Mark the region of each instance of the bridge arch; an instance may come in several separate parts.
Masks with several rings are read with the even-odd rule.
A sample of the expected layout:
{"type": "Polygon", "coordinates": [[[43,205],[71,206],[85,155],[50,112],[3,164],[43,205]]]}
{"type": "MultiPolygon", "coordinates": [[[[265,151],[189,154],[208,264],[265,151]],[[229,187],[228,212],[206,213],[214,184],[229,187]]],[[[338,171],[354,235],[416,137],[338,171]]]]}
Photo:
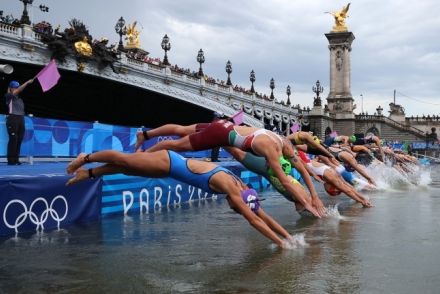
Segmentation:
{"type": "Polygon", "coordinates": [[[376,129],[378,128],[374,126],[369,128],[368,128],[366,132],[365,131],[365,135],[372,134],[376,136],[379,136],[380,138],[380,133],[378,129],[376,129]]]}

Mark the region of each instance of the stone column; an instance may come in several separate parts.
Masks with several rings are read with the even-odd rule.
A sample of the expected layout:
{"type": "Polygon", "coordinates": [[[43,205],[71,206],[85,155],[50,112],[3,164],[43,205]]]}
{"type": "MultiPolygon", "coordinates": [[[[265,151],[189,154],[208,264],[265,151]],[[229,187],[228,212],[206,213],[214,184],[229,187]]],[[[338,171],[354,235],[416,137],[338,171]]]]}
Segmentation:
{"type": "Polygon", "coordinates": [[[335,114],[335,119],[354,119],[353,108],[353,104],[354,100],[351,93],[351,63],[350,59],[351,45],[355,38],[352,32],[332,32],[325,35],[329,41],[330,59],[330,90],[327,99],[329,109],[331,114],[335,114]]]}

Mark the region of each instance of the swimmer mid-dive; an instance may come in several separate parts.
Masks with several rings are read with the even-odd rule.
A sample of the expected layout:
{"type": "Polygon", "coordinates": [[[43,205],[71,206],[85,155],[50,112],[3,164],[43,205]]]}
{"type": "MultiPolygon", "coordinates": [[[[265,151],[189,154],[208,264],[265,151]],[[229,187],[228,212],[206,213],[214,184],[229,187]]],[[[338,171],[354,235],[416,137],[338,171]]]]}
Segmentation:
{"type": "MultiPolygon", "coordinates": [[[[264,129],[244,126],[235,126],[232,122],[224,120],[220,120],[206,124],[198,124],[189,126],[167,125],[151,130],[136,133],[137,140],[135,145],[138,149],[145,140],[153,136],[166,135],[184,135],[180,139],[174,140],[165,140],[158,143],[147,150],[148,152],[152,152],[164,149],[178,151],[193,151],[206,150],[215,147],[220,147],[231,146],[236,147],[244,151],[248,151],[265,158],[274,175],[278,178],[281,184],[291,195],[296,194],[289,179],[283,171],[279,162],[279,158],[285,155],[289,158],[290,154],[283,153],[290,150],[285,148],[287,140],[272,132],[264,129]]],[[[313,206],[309,206],[304,203],[304,207],[314,215],[320,217],[324,215],[322,211],[313,206]]]]}
{"type": "MultiPolygon", "coordinates": [[[[369,134],[368,136],[356,138],[355,136],[356,140],[351,144],[354,146],[359,146],[368,145],[368,146],[375,145],[378,149],[379,147],[380,156],[379,160],[383,162],[385,159],[384,152],[382,148],[382,142],[379,137],[372,134],[369,134]]],[[[355,151],[355,150],[356,149],[352,150],[355,151]]]]}
{"type": "Polygon", "coordinates": [[[247,169],[264,177],[270,182],[275,189],[289,201],[293,202],[297,211],[302,215],[306,215],[303,203],[310,203],[320,211],[322,215],[325,215],[325,209],[314,188],[307,171],[304,169],[292,167],[289,161],[282,157],[280,159],[280,164],[281,164],[291,183],[293,194],[284,188],[277,177],[273,175],[264,157],[254,155],[250,152],[246,152],[234,147],[224,147],[225,150],[230,153],[233,157],[247,168],[247,169]],[[313,188],[311,192],[311,198],[303,186],[299,181],[304,177],[304,183],[308,179],[313,188]]]}
{"type": "MultiPolygon", "coordinates": [[[[311,160],[303,151],[299,151],[299,156],[306,166],[310,173],[316,174],[320,177],[327,183],[326,188],[329,184],[334,187],[338,190],[344,193],[351,198],[356,201],[360,203],[365,207],[372,207],[371,203],[363,196],[358,192],[350,185],[345,182],[341,177],[336,170],[326,165],[315,160],[311,160]]],[[[326,190],[328,191],[328,187],[326,190]]]]}
{"type": "Polygon", "coordinates": [[[290,240],[292,236],[260,207],[257,192],[247,187],[239,178],[230,171],[213,163],[187,159],[172,151],[164,150],[152,153],[140,152],[128,154],[112,150],[105,150],[89,154],[82,153],[67,166],[67,174],[74,174],[74,177],[68,180],[67,185],[71,185],[84,180],[105,175],[120,173],[132,175],[156,178],[171,177],[211,193],[224,193],[231,208],[243,216],[255,229],[281,247],[289,247],[283,238],[290,240]],[[88,170],[81,168],[85,163],[98,162],[105,164],[88,170]]]}
{"type": "Polygon", "coordinates": [[[302,150],[305,151],[308,149],[308,153],[311,152],[322,155],[332,158],[333,156],[326,148],[321,142],[318,137],[314,136],[313,136],[308,132],[299,131],[289,135],[286,137],[293,145],[297,146],[301,145],[305,145],[306,150],[302,150]]]}
{"type": "Polygon", "coordinates": [[[341,162],[355,170],[367,180],[371,185],[376,185],[374,180],[368,173],[364,168],[364,167],[357,163],[355,157],[355,153],[351,151],[336,147],[331,146],[333,147],[329,147],[329,151],[333,153],[336,159],[330,159],[323,156],[319,156],[320,160],[327,165],[331,166],[332,164],[337,165],[341,162]]]}

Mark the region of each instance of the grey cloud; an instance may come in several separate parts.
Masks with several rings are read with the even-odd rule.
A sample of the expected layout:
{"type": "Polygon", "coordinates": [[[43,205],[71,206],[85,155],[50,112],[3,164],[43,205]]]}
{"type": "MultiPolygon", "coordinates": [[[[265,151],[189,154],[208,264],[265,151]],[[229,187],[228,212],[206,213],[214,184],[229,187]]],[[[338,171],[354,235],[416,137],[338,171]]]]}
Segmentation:
{"type": "MultiPolygon", "coordinates": [[[[328,94],[329,66],[328,43],[324,35],[332,29],[333,17],[323,12],[339,10],[347,2],[317,1],[289,1],[285,0],[205,1],[197,0],[171,1],[136,0],[124,3],[117,1],[71,1],[45,0],[44,4],[50,7],[52,13],[46,14],[34,10],[34,17],[67,26],[67,20],[75,16],[85,22],[96,39],[105,36],[115,43],[118,39],[113,26],[121,15],[129,22],[138,21],[143,28],[141,38],[142,45],[154,57],[163,57],[163,52],[160,47],[160,40],[166,32],[170,37],[173,47],[169,55],[171,62],[197,71],[198,65],[195,59],[198,49],[203,48],[206,57],[205,72],[214,77],[226,80],[225,64],[228,59],[233,63],[233,82],[250,88],[249,73],[253,68],[257,75],[256,89],[269,94],[269,79],[274,76],[276,83],[275,93],[279,97],[285,97],[285,87],[289,84],[293,87],[295,103],[311,106],[313,99],[312,87],[318,78],[325,87],[324,98],[328,94]]],[[[396,89],[410,97],[434,103],[440,91],[440,57],[437,31],[440,26],[440,19],[437,14],[440,6],[437,1],[410,2],[369,0],[352,2],[346,24],[356,37],[352,47],[352,94],[357,101],[361,92],[364,97],[364,109],[368,107],[369,113],[373,113],[379,102],[386,110],[392,99],[392,91],[396,89]]],[[[400,95],[397,100],[403,103],[409,115],[429,111],[439,113],[440,107],[416,102],[400,95]]],[[[17,1],[10,1],[2,6],[6,13],[10,11],[20,16],[22,4],[17,1]]]]}

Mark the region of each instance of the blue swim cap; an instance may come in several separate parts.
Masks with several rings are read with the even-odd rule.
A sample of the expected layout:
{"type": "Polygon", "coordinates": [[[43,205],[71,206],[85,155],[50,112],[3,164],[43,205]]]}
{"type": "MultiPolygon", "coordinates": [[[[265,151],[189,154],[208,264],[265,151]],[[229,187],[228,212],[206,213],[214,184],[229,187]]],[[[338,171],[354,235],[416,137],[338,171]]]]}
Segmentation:
{"type": "Polygon", "coordinates": [[[249,189],[241,191],[241,196],[243,200],[250,209],[256,214],[260,207],[260,204],[257,192],[253,189],[249,189]]]}
{"type": "Polygon", "coordinates": [[[353,180],[354,178],[353,173],[346,170],[344,170],[341,174],[341,175],[345,181],[351,184],[353,184],[353,180]]]}
{"type": "Polygon", "coordinates": [[[9,88],[15,88],[13,89],[20,87],[20,86],[19,82],[18,82],[14,80],[15,81],[11,81],[9,84],[9,88]]]}

